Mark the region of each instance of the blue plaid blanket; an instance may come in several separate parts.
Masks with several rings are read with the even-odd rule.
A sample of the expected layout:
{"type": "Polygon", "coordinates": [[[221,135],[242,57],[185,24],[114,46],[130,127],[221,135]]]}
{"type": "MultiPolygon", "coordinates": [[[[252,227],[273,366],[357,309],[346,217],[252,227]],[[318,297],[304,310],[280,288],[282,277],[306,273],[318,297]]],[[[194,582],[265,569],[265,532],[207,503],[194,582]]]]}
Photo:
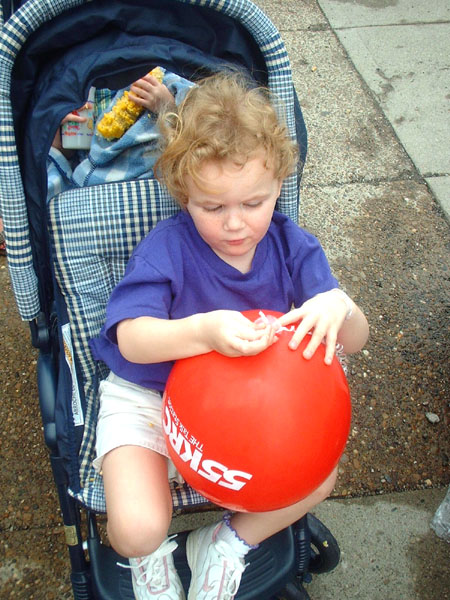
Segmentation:
{"type": "MultiPolygon", "coordinates": [[[[118,181],[126,181],[152,177],[154,165],[158,156],[158,144],[159,134],[156,123],[157,115],[146,110],[141,116],[125,133],[120,139],[112,141],[106,139],[99,135],[94,135],[89,153],[79,151],[76,155],[81,162],[75,166],[58,150],[52,147],[47,160],[47,171],[48,181],[47,200],[62,192],[75,187],[83,187],[118,181]]],[[[175,102],[178,106],[185,97],[186,93],[193,83],[173,73],[165,71],[163,82],[175,98],[175,102]]],[[[114,98],[112,103],[106,110],[110,110],[116,99],[122,95],[124,90],[120,90],[114,98]]]]}

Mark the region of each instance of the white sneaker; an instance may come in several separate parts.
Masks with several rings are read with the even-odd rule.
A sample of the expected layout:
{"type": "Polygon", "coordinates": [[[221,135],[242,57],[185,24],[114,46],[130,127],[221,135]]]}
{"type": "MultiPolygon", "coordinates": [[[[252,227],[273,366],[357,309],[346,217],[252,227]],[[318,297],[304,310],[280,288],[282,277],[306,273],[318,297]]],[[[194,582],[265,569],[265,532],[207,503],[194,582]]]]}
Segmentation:
{"type": "Polygon", "coordinates": [[[227,542],[216,539],[217,533],[223,524],[219,523],[192,531],[187,538],[186,551],[188,563],[192,573],[191,582],[188,595],[188,600],[232,600],[237,592],[239,587],[242,575],[245,569],[244,559],[238,556],[227,542]]]}
{"type": "Polygon", "coordinates": [[[156,551],[149,555],[141,558],[130,558],[129,561],[132,574],[132,580],[133,588],[136,600],[185,600],[185,594],[179,577],[174,565],[172,553],[176,549],[177,543],[171,538],[167,538],[156,551]]]}

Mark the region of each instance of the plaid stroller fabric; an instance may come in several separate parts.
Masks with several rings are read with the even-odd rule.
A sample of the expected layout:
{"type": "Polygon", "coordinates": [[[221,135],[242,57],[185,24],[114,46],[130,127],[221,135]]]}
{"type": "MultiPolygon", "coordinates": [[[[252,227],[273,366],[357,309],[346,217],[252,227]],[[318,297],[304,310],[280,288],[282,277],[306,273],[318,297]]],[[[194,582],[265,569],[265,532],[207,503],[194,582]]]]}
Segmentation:
{"type": "Polygon", "coordinates": [[[11,76],[16,56],[29,35],[45,22],[64,10],[82,4],[80,0],[43,0],[39,2],[28,3],[17,11],[2,27],[0,42],[0,128],[1,132],[0,145],[0,213],[2,214],[8,249],[8,263],[12,285],[19,312],[23,320],[30,321],[38,316],[40,309],[38,281],[33,265],[33,257],[29,232],[28,216],[17,153],[10,95],[11,76]]]}
{"type": "MultiPolygon", "coordinates": [[[[83,431],[79,455],[74,459],[78,471],[70,493],[93,511],[105,511],[102,480],[92,467],[97,416],[96,367],[88,347],[88,340],[97,335],[103,323],[106,304],[113,288],[121,278],[132,250],[157,222],[174,214],[179,209],[165,189],[152,179],[141,179],[134,181],[111,183],[70,190],[55,196],[49,204],[49,229],[54,273],[68,313],[68,323],[59,324],[65,330],[64,345],[73,347],[79,378],[72,369],[72,426],[83,431]]],[[[30,0],[14,14],[3,27],[0,45],[0,197],[8,250],[8,260],[12,284],[20,314],[24,320],[34,320],[40,312],[39,284],[33,265],[33,253],[30,240],[27,206],[16,149],[10,95],[11,74],[16,56],[30,34],[43,23],[64,11],[84,4],[83,0],[30,0]]],[[[248,0],[171,0],[176,3],[205,7],[225,14],[241,23],[251,34],[258,45],[266,63],[269,87],[283,103],[283,116],[292,135],[296,137],[293,85],[289,60],[279,33],[265,15],[248,0]]],[[[277,208],[296,222],[298,217],[298,177],[295,173],[285,181],[277,208]]],[[[205,502],[202,497],[187,487],[173,488],[174,507],[205,502]]]]}
{"type": "MultiPolygon", "coordinates": [[[[76,397],[85,396],[85,410],[81,419],[79,410],[73,410],[74,427],[84,425],[84,434],[79,454],[80,466],[80,488],[71,492],[81,502],[97,512],[105,511],[102,481],[92,466],[98,406],[96,400],[96,365],[91,356],[88,346],[89,339],[98,334],[104,320],[106,303],[112,290],[121,278],[133,248],[158,221],[174,214],[179,209],[165,189],[153,179],[108,184],[67,191],[53,198],[49,206],[50,230],[55,260],[55,275],[66,302],[72,331],[71,343],[79,361],[84,380],[84,388],[76,397]]],[[[188,488],[174,487],[175,506],[204,502],[203,498],[188,488]]]]}

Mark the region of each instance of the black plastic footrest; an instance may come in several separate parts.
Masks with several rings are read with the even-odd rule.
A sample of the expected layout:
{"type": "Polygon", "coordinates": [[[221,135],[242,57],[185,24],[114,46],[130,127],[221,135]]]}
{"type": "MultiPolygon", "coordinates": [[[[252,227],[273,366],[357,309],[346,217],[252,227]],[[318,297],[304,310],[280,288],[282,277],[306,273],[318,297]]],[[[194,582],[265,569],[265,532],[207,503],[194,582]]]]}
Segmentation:
{"type": "MultiPolygon", "coordinates": [[[[285,586],[295,575],[295,549],[292,531],[289,527],[266,540],[256,549],[249,552],[246,558],[247,567],[243,576],[236,600],[268,600],[285,586]]],[[[89,552],[91,563],[91,574],[95,597],[99,600],[134,600],[130,571],[116,564],[120,563],[127,564],[127,560],[120,556],[111,548],[100,543],[98,539],[92,537],[89,541],[89,552]]],[[[174,562],[186,592],[189,588],[191,573],[187,563],[185,546],[188,532],[183,532],[178,534],[176,539],[178,546],[174,553],[174,562]]]]}

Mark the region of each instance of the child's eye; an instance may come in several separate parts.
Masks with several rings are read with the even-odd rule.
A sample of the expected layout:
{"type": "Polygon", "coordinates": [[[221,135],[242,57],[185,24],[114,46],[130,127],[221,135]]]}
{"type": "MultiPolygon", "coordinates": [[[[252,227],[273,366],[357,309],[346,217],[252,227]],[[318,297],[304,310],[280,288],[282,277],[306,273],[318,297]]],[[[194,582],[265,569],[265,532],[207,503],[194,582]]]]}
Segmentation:
{"type": "Polygon", "coordinates": [[[256,201],[258,202],[246,203],[245,205],[246,207],[251,208],[256,208],[262,205],[262,201],[256,201]]]}
{"type": "Polygon", "coordinates": [[[220,205],[212,205],[210,206],[203,206],[203,210],[207,212],[217,212],[223,207],[220,205]]]}

